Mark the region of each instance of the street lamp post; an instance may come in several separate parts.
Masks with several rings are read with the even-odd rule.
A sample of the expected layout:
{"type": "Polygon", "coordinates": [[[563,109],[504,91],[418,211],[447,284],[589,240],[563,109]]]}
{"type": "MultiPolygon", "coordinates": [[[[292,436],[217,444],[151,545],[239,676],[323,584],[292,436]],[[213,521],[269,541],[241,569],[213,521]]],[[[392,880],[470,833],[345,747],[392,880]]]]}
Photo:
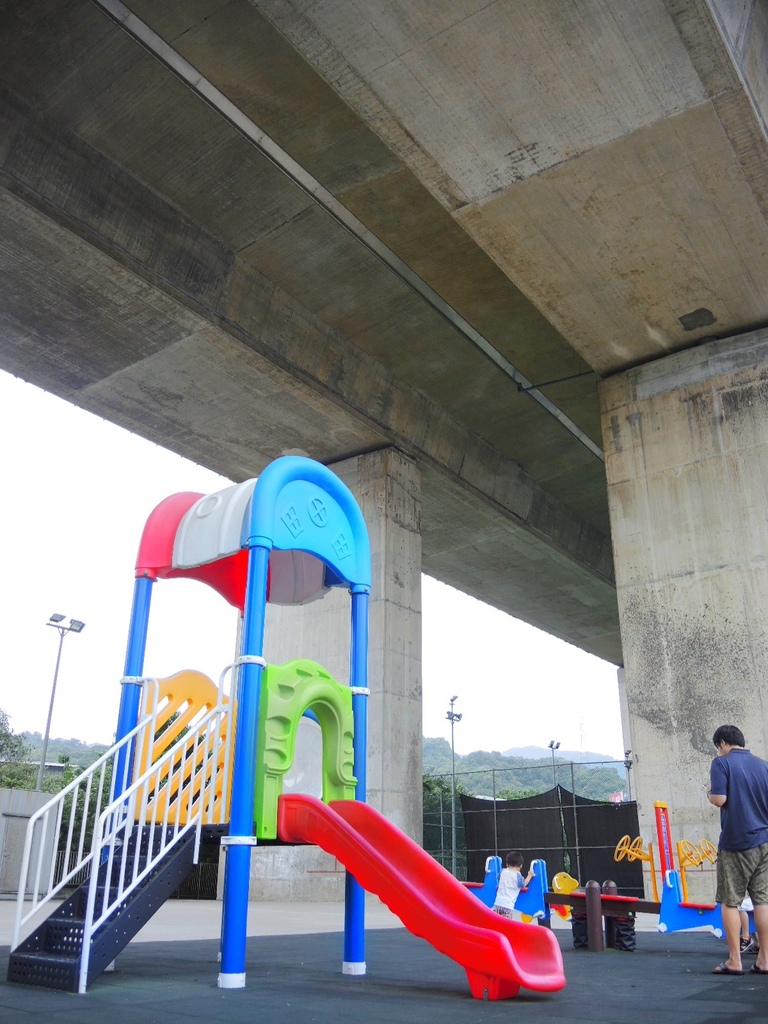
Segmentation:
{"type": "Polygon", "coordinates": [[[552,762],[553,788],[557,787],[555,763],[555,752],[560,746],[560,741],[551,740],[548,745],[551,752],[552,762]]]}
{"type": "Polygon", "coordinates": [[[46,625],[56,629],[59,633],[59,640],[57,656],[51,691],[50,701],[37,779],[36,790],[41,791],[43,777],[47,754],[57,681],[64,637],[70,632],[79,633],[85,628],[85,622],[70,618],[69,625],[65,626],[61,624],[65,618],[63,614],[53,613],[46,625]]]}
{"type": "Polygon", "coordinates": [[[446,715],[451,724],[452,781],[451,820],[451,871],[455,878],[457,868],[456,864],[457,854],[456,829],[456,795],[455,764],[454,725],[462,719],[462,714],[454,712],[454,706],[455,702],[458,698],[457,694],[450,699],[450,707],[446,715]]]}

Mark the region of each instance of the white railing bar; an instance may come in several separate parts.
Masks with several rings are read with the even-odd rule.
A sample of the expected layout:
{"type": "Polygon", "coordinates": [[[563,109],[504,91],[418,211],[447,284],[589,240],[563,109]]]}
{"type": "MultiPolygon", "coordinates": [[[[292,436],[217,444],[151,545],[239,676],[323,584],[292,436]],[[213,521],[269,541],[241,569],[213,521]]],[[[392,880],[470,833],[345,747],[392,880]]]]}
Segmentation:
{"type": "MultiPolygon", "coordinates": [[[[100,827],[99,835],[104,831],[103,824],[113,812],[125,806],[127,801],[134,796],[143,786],[146,780],[156,774],[159,778],[162,771],[167,763],[171,763],[175,755],[189,743],[190,737],[186,736],[180,739],[153,765],[116,799],[106,808],[102,812],[99,819],[100,827]]],[[[213,719],[220,716],[222,709],[218,707],[212,709],[198,727],[200,731],[213,719]]]]}
{"type": "Polygon", "coordinates": [[[203,793],[201,793],[201,803],[205,800],[205,791],[208,795],[208,818],[212,819],[214,815],[216,791],[216,766],[218,761],[219,739],[219,731],[217,727],[211,736],[210,728],[207,734],[206,761],[203,769],[208,781],[204,783],[203,793]]]}
{"type": "MultiPolygon", "coordinates": [[[[60,802],[56,808],[55,822],[52,834],[52,845],[55,845],[62,826],[64,803],[60,802]]],[[[50,891],[54,883],[55,869],[55,859],[52,855],[50,859],[50,868],[48,874],[47,891],[50,891]]]]}
{"type": "MultiPolygon", "coordinates": [[[[76,813],[80,794],[80,787],[73,793],[70,810],[66,836],[65,851],[65,864],[69,864],[69,857],[72,847],[72,842],[74,833],[76,813]]],[[[60,814],[63,814],[64,804],[59,804],[60,814]]],[[[80,834],[82,835],[83,828],[81,821],[80,834]]],[[[52,858],[53,864],[55,870],[55,858],[52,858]]],[[[59,828],[55,831],[59,834],[59,828]]],[[[52,875],[56,874],[54,869],[52,875]]],[[[53,882],[53,876],[50,881],[53,882]]]]}
{"type": "MultiPolygon", "coordinates": [[[[118,891],[122,891],[124,887],[125,874],[128,855],[127,837],[128,835],[126,825],[132,816],[130,812],[134,803],[134,793],[128,798],[128,804],[126,810],[120,809],[123,813],[114,835],[116,841],[120,840],[119,855],[119,876],[118,891]]],[[[108,903],[110,898],[110,887],[111,872],[108,872],[105,884],[105,902],[108,903]]],[[[110,849],[114,849],[115,843],[110,843],[110,849]]]]}
{"type": "MultiPolygon", "coordinates": [[[[186,736],[187,741],[181,750],[178,775],[179,779],[173,817],[173,830],[174,834],[179,830],[183,805],[188,804],[189,793],[194,787],[194,781],[191,776],[190,769],[190,751],[193,747],[189,736],[186,736]]],[[[189,819],[192,819],[191,808],[189,819]]]]}
{"type": "MultiPolygon", "coordinates": [[[[78,987],[79,994],[84,994],[86,990],[87,972],[90,954],[91,934],[92,929],[89,923],[93,921],[95,903],[96,889],[98,882],[98,877],[101,866],[94,858],[88,889],[82,945],[80,971],[78,987]]],[[[109,866],[106,877],[108,880],[111,867],[111,858],[114,844],[110,844],[109,866]]],[[[94,845],[97,838],[97,833],[94,827],[94,845]]],[[[107,889],[105,884],[105,903],[106,901],[107,889]]]]}
{"type": "MultiPolygon", "coordinates": [[[[93,775],[88,775],[86,783],[86,787],[83,796],[83,810],[78,841],[77,857],[78,861],[82,857],[87,827],[88,814],[90,803],[92,789],[93,775]]],[[[72,807],[76,808],[76,802],[73,797],[72,807]]]]}
{"type": "MultiPolygon", "coordinates": [[[[104,794],[104,784],[106,773],[106,769],[103,765],[98,775],[99,779],[97,790],[97,794],[94,806],[95,810],[102,805],[102,801],[104,794]]],[[[82,836],[83,845],[85,838],[85,824],[84,826],[82,836]]]]}
{"type": "MultiPolygon", "coordinates": [[[[226,821],[227,809],[229,798],[230,764],[233,738],[232,734],[233,730],[228,723],[224,744],[224,759],[222,777],[222,795],[219,812],[219,820],[216,824],[221,824],[226,821]]],[[[219,681],[218,704],[223,708],[224,685],[226,676],[236,667],[234,662],[225,667],[220,675],[219,681]]],[[[233,717],[232,713],[234,708],[236,687],[233,673],[228,702],[228,716],[230,725],[233,717]]]]}
{"type": "Polygon", "coordinates": [[[81,962],[81,984],[85,984],[92,933],[141,882],[165,854],[194,826],[196,830],[194,859],[198,860],[202,820],[226,820],[232,740],[230,728],[221,737],[232,706],[224,706],[224,679],[231,666],[221,673],[217,704],[198,723],[191,735],[182,737],[154,764],[129,786],[128,780],[137,752],[147,743],[148,758],[152,757],[159,701],[159,682],[153,678],[142,679],[144,711],[150,702],[153,709],[125,736],[102,755],[89,769],[56,794],[30,818],[26,835],[12,946],[17,947],[22,927],[76,875],[91,864],[81,962]],[[55,884],[56,860],[52,855],[48,891],[41,899],[41,879],[53,814],[55,810],[56,824],[51,841],[56,845],[62,832],[65,799],[72,798],[60,881],[55,884]],[[106,765],[113,763],[108,806],[97,815],[90,852],[83,854],[95,777],[99,774],[93,811],[98,814],[105,791],[106,765]],[[147,825],[147,797],[154,786],[154,796],[147,835],[137,834],[138,843],[129,869],[129,841],[136,819],[136,803],[141,795],[141,829],[147,825]],[[36,830],[40,832],[30,910],[24,914],[36,830]],[[224,745],[220,811],[216,816],[216,785],[219,749],[224,745]],[[104,900],[98,920],[94,922],[95,903],[99,877],[105,872],[104,900]],[[163,831],[155,851],[158,823],[157,802],[166,786],[163,831]],[[122,835],[116,898],[110,881],[115,869],[116,844],[122,835]],[[83,802],[76,857],[73,852],[77,811],[81,798],[83,802]],[[143,871],[138,871],[142,837],[146,839],[146,863],[143,871]],[[114,796],[120,778],[115,769],[123,756],[121,797],[114,796]],[[176,804],[171,827],[171,798],[177,780],[176,804]],[[182,828],[182,811],[185,794],[188,820],[182,828]],[[132,879],[130,886],[125,886],[126,868],[132,879]],[[101,850],[106,853],[103,865],[101,850]]]}
{"type": "Polygon", "coordinates": [[[195,794],[200,806],[201,815],[205,816],[206,798],[212,788],[209,767],[211,741],[210,722],[208,726],[200,737],[198,748],[202,747],[202,756],[199,764],[199,768],[195,773],[195,794]]]}
{"type": "MultiPolygon", "coordinates": [[[[163,770],[165,766],[190,740],[190,736],[185,736],[177,740],[173,747],[169,748],[160,759],[141,776],[132,783],[130,787],[115,800],[102,813],[101,817],[105,819],[109,811],[122,805],[128,797],[136,792],[143,785],[146,778],[163,770]]],[[[200,732],[211,720],[219,716],[222,709],[217,706],[211,709],[197,728],[200,732]]]]}
{"type": "MultiPolygon", "coordinates": [[[[166,845],[160,855],[146,865],[144,869],[138,876],[135,882],[120,892],[119,899],[115,899],[107,906],[103,906],[102,912],[97,919],[94,914],[96,886],[89,886],[85,925],[84,930],[79,985],[78,990],[80,994],[84,994],[86,990],[87,974],[90,956],[90,947],[93,934],[104,922],[118,905],[129,897],[156,865],[157,862],[179,843],[195,824],[191,822],[166,845]]],[[[94,871],[92,879],[97,876],[94,871]]]]}
{"type": "MultiPolygon", "coordinates": [[[[200,832],[202,816],[202,800],[196,816],[190,813],[186,826],[180,829],[181,784],[185,762],[184,750],[188,748],[190,737],[182,737],[146,772],[102,812],[94,829],[93,854],[94,869],[91,874],[83,934],[79,987],[81,993],[85,992],[90,953],[91,938],[94,932],[112,912],[141,882],[173,846],[194,827],[200,832]],[[168,811],[173,783],[173,766],[175,757],[180,751],[182,755],[180,762],[181,773],[176,812],[176,824],[173,836],[168,842],[167,831],[162,837],[157,853],[148,847],[145,866],[128,887],[124,887],[124,873],[121,869],[119,886],[114,898],[110,898],[111,859],[114,847],[114,835],[108,835],[106,825],[115,811],[127,804],[132,810],[138,792],[154,774],[158,781],[153,808],[154,815],[161,772],[168,763],[169,769],[166,785],[168,792],[164,821],[168,821],[168,811]],[[100,851],[109,841],[109,850],[104,900],[99,918],[94,920],[95,895],[99,872],[100,851]]],[[[223,709],[217,706],[200,722],[193,737],[206,728],[211,720],[221,718],[223,709]]],[[[133,857],[138,858],[141,846],[141,836],[137,834],[138,843],[133,857]]],[[[134,813],[125,817],[126,826],[133,823],[134,813]]],[[[150,840],[154,847],[154,835],[150,840]]]]}
{"type": "Polygon", "coordinates": [[[36,901],[40,891],[40,881],[43,865],[44,852],[46,844],[49,815],[46,815],[42,820],[41,834],[39,844],[33,892],[36,901]]]}
{"type": "MultiPolygon", "coordinates": [[[[18,896],[11,948],[18,946],[21,929],[40,909],[54,898],[68,882],[74,871],[70,873],[40,899],[40,877],[46,844],[49,815],[53,808],[63,804],[67,797],[80,787],[83,777],[82,775],[71,782],[32,815],[28,823],[23,853],[18,896]],[[28,914],[23,913],[30,873],[30,865],[35,827],[42,820],[42,834],[37,857],[35,884],[31,894],[31,904],[28,914]]],[[[101,793],[107,763],[117,755],[148,723],[144,718],[120,741],[99,757],[87,770],[88,775],[93,775],[98,771],[102,772],[101,793]]],[[[112,783],[110,793],[114,791],[115,779],[113,771],[112,783]]],[[[90,852],[83,861],[83,865],[90,861],[90,852]]]]}
{"type": "MultiPolygon", "coordinates": [[[[141,857],[142,844],[145,830],[148,793],[148,779],[133,793],[130,800],[130,807],[124,816],[121,828],[123,843],[121,869],[118,886],[118,892],[122,892],[125,887],[126,868],[130,876],[130,884],[134,883],[141,857]],[[129,865],[129,845],[131,833],[134,829],[135,824],[135,844],[131,861],[129,865]]],[[[148,837],[148,843],[152,841],[148,837]]]]}

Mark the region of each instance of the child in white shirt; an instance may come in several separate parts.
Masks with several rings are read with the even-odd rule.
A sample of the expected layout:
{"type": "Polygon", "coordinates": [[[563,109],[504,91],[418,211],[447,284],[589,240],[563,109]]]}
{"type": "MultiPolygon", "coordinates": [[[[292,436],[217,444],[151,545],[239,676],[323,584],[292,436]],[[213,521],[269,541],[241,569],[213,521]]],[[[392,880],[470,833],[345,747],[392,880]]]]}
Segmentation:
{"type": "Polygon", "coordinates": [[[495,901],[492,909],[501,916],[520,921],[523,916],[514,908],[520,890],[526,886],[534,876],[533,869],[529,870],[528,874],[524,879],[521,871],[523,864],[523,856],[518,852],[509,852],[506,858],[506,866],[501,872],[495,901]]]}

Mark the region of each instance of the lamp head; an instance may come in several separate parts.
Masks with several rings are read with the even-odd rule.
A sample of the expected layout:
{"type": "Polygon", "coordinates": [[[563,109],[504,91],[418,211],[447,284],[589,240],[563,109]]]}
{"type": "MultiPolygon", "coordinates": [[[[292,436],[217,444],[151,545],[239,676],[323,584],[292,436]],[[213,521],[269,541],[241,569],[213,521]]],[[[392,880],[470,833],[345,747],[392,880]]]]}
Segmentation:
{"type": "Polygon", "coordinates": [[[70,623],[68,629],[73,632],[78,633],[83,631],[85,624],[82,620],[70,619],[70,623]]]}
{"type": "Polygon", "coordinates": [[[57,613],[53,613],[49,618],[49,623],[58,623],[64,620],[65,615],[57,613]]]}

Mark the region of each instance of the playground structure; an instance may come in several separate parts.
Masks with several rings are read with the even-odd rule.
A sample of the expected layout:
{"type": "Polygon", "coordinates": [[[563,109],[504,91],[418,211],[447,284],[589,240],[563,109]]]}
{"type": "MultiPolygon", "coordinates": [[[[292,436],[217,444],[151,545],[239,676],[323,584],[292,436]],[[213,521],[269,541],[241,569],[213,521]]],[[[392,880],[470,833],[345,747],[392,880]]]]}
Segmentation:
{"type": "Polygon", "coordinates": [[[502,866],[501,856],[490,856],[486,858],[484,878],[483,882],[465,881],[464,886],[469,890],[487,907],[492,907],[494,903],[502,866]]]}
{"type": "Polygon", "coordinates": [[[687,866],[703,864],[704,859],[714,863],[716,856],[716,849],[706,840],[699,851],[685,840],[678,843],[680,869],[675,868],[669,821],[669,811],[666,803],[658,801],[654,804],[655,810],[660,862],[663,885],[658,931],[670,932],[702,928],[709,928],[715,936],[722,937],[724,933],[720,906],[716,904],[689,903],[685,871],[687,866]]]}
{"type": "Polygon", "coordinates": [[[652,843],[644,847],[641,836],[631,840],[629,836],[621,837],[613,857],[618,861],[625,857],[649,862],[653,901],[645,901],[603,892],[601,898],[603,916],[615,913],[611,908],[612,900],[616,905],[615,915],[619,914],[622,903],[634,913],[659,913],[658,931],[668,933],[698,929],[709,929],[718,938],[724,936],[720,905],[697,903],[689,900],[686,873],[687,868],[700,865],[707,861],[714,864],[717,856],[716,848],[706,839],[697,847],[687,840],[677,841],[679,869],[675,867],[667,803],[656,801],[654,807],[662,884],[661,899],[659,900],[652,843]]]}
{"type": "MultiPolygon", "coordinates": [[[[616,929],[613,922],[617,918],[632,918],[639,912],[659,913],[659,904],[617,894],[615,883],[607,882],[601,887],[596,881],[588,881],[583,889],[579,889],[579,882],[565,872],[559,872],[552,878],[552,891],[548,889],[546,861],[538,859],[530,862],[534,875],[527,887],[520,891],[515,906],[524,918],[537,919],[549,928],[552,910],[565,919],[577,914],[585,918],[589,950],[595,952],[616,944],[616,929]],[[602,936],[605,918],[605,940],[602,936]]],[[[502,865],[500,856],[487,857],[484,883],[463,883],[487,906],[493,905],[502,865]]]]}
{"type": "Polygon", "coordinates": [[[619,841],[614,852],[614,860],[619,861],[625,858],[630,861],[638,860],[650,865],[650,876],[653,900],[658,903],[659,899],[655,863],[653,853],[653,844],[649,842],[646,849],[643,843],[642,837],[638,836],[632,841],[628,835],[624,835],[619,841]]]}
{"type": "Polygon", "coordinates": [[[364,887],[381,897],[409,929],[464,966],[473,997],[495,999],[514,997],[521,987],[555,992],[565,984],[559,947],[549,930],[506,920],[488,910],[438,863],[366,803],[368,604],[371,583],[368,532],[353,496],[333,473],[309,459],[290,456],[276,460],[257,478],[208,496],[187,492],[167,497],[149,516],[140,542],[115,746],[29,820],[8,980],[84,993],[190,871],[204,838],[219,840],[226,849],[219,987],[226,990],[245,986],[246,927],[251,851],[260,838],[319,845],[346,866],[343,974],[365,974],[364,887]],[[159,681],[143,673],[153,583],[173,577],[193,578],[212,587],[241,612],[239,655],[222,673],[218,685],[191,669],[159,681]],[[316,663],[300,659],[281,666],[268,665],[263,655],[266,602],[301,604],[320,597],[331,587],[344,587],[351,595],[350,683],[341,685],[316,663]],[[322,796],[282,793],[283,781],[294,760],[299,723],[305,714],[314,717],[322,736],[322,796]],[[40,922],[40,916],[86,870],[87,880],[40,922]],[[66,870],[54,883],[51,847],[63,850],[66,870]]]}
{"type": "MultiPolygon", "coordinates": [[[[515,906],[525,918],[542,919],[546,916],[544,897],[548,889],[547,863],[542,859],[533,859],[530,866],[535,875],[525,888],[519,892],[515,906]]],[[[489,856],[486,860],[484,880],[482,883],[467,882],[461,883],[487,907],[493,907],[502,869],[502,859],[498,856],[489,856]]]]}
{"type": "MultiPolygon", "coordinates": [[[[652,844],[645,847],[641,838],[622,837],[615,848],[614,860],[637,859],[650,864],[653,900],[643,900],[638,897],[617,895],[615,883],[589,880],[582,889],[577,880],[560,871],[553,879],[552,891],[548,890],[546,861],[538,860],[532,862],[535,874],[529,885],[518,897],[516,908],[524,914],[549,924],[552,907],[559,913],[566,907],[586,917],[590,952],[604,949],[603,924],[605,918],[607,934],[611,933],[611,920],[646,913],[659,914],[658,931],[665,933],[703,929],[709,929],[718,939],[724,935],[720,905],[689,902],[685,870],[717,859],[717,849],[706,838],[697,847],[686,839],[676,842],[679,868],[675,868],[668,805],[657,801],[654,806],[662,881],[662,895],[659,901],[652,844]]],[[[471,891],[488,906],[493,905],[501,867],[501,857],[487,857],[484,883],[469,883],[471,891]]],[[[750,928],[754,929],[753,917],[750,912],[750,928]]]]}

